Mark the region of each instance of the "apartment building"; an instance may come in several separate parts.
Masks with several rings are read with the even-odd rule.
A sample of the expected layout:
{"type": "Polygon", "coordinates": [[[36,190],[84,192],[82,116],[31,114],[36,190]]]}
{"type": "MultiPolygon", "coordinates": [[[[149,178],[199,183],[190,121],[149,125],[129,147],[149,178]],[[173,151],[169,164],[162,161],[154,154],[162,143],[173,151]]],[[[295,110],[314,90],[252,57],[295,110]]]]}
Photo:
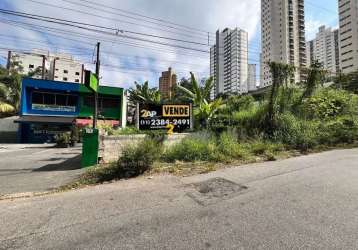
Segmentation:
{"type": "Polygon", "coordinates": [[[339,8],[339,17],[340,55],[341,68],[343,73],[349,73],[358,70],[358,16],[358,0],[338,0],[339,8]]]}
{"type": "Polygon", "coordinates": [[[49,79],[50,75],[50,63],[48,59],[48,55],[38,50],[34,50],[30,53],[21,53],[9,51],[8,54],[8,58],[7,67],[8,69],[12,68],[18,70],[23,74],[27,75],[36,71],[38,73],[34,75],[33,74],[33,78],[40,79],[49,79]]]}
{"type": "Polygon", "coordinates": [[[248,78],[248,33],[240,28],[231,29],[227,28],[222,31],[218,30],[216,33],[216,44],[210,48],[210,74],[213,78],[215,83],[211,95],[212,99],[221,94],[241,94],[249,92],[247,84],[248,78]]]}
{"type": "Polygon", "coordinates": [[[74,59],[72,55],[61,53],[51,53],[48,51],[35,49],[30,52],[15,52],[9,51],[8,56],[8,68],[13,67],[19,69],[21,68],[23,74],[28,74],[36,70],[40,72],[32,78],[66,82],[70,82],[83,83],[84,79],[84,65],[74,59]]]}
{"type": "Polygon", "coordinates": [[[306,66],[310,66],[314,61],[315,60],[314,55],[314,40],[313,40],[306,42],[306,66]]]}
{"type": "Polygon", "coordinates": [[[161,94],[161,98],[164,99],[170,99],[172,96],[173,92],[173,88],[176,86],[177,82],[177,76],[173,70],[171,69],[173,68],[169,68],[168,71],[162,72],[162,76],[159,79],[159,90],[161,94]]]}
{"type": "Polygon", "coordinates": [[[322,66],[332,74],[336,74],[340,70],[339,41],[339,30],[333,30],[329,27],[321,26],[314,40],[307,42],[306,46],[307,56],[307,66],[309,66],[314,62],[312,61],[317,61],[322,64],[322,66]]]}
{"type": "Polygon", "coordinates": [[[53,57],[52,62],[52,69],[51,71],[53,75],[53,80],[57,81],[70,82],[83,83],[84,81],[84,65],[79,63],[75,61],[71,55],[63,54],[58,54],[53,57]]]}
{"type": "Polygon", "coordinates": [[[249,64],[248,67],[248,91],[255,91],[257,89],[256,84],[257,79],[256,75],[256,71],[257,65],[255,64],[249,64]]]}
{"type": "MultiPolygon", "coordinates": [[[[262,39],[262,58],[261,60],[263,72],[261,74],[261,87],[265,87],[272,84],[271,76],[267,62],[277,62],[294,65],[298,68],[306,66],[306,52],[305,29],[305,23],[304,0],[261,0],[261,17],[262,39]]],[[[301,77],[298,69],[295,74],[294,81],[299,83],[301,77]]]]}

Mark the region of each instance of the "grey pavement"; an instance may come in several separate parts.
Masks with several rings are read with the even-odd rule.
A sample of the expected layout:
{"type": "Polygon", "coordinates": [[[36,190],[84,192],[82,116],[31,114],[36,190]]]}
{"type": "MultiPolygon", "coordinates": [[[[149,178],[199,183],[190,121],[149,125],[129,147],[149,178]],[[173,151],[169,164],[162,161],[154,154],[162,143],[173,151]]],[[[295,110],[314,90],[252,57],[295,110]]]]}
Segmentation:
{"type": "Polygon", "coordinates": [[[0,249],[358,249],[358,149],[333,151],[275,162],[256,164],[221,170],[213,173],[184,178],[169,176],[142,177],[135,179],[46,196],[12,201],[8,200],[0,201],[0,249]]]}
{"type": "Polygon", "coordinates": [[[83,172],[80,168],[80,159],[81,149],[80,147],[64,149],[54,148],[52,144],[47,145],[13,144],[0,144],[0,196],[17,193],[40,192],[49,191],[58,187],[64,185],[78,177],[83,172]]]}

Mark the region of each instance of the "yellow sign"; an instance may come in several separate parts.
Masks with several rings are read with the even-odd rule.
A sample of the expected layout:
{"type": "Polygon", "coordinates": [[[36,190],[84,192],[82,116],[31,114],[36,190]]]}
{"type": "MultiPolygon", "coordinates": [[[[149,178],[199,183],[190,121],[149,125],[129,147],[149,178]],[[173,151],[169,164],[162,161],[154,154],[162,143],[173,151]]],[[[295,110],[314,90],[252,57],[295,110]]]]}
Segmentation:
{"type": "Polygon", "coordinates": [[[162,109],[163,117],[190,117],[190,106],[188,105],[163,105],[163,111],[162,109]]]}
{"type": "Polygon", "coordinates": [[[168,129],[167,134],[170,135],[174,133],[174,128],[176,127],[172,124],[169,124],[165,127],[168,129]]]}

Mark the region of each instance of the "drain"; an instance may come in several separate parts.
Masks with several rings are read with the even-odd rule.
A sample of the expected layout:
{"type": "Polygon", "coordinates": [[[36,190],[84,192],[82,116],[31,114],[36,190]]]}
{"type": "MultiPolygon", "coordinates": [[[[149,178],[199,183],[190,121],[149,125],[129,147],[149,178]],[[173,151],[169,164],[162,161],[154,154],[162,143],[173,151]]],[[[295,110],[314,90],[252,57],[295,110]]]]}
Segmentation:
{"type": "Polygon", "coordinates": [[[203,182],[191,184],[189,186],[191,191],[186,194],[193,199],[199,204],[204,206],[214,204],[219,202],[223,200],[229,199],[239,194],[248,189],[247,187],[222,178],[214,178],[203,182]]]}

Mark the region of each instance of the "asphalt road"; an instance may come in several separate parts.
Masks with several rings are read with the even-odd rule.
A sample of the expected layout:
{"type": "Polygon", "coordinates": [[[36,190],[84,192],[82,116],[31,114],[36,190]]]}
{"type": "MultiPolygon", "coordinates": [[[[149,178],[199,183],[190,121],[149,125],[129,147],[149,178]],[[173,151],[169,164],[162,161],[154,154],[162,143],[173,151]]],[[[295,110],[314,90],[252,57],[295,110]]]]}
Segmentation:
{"type": "Polygon", "coordinates": [[[65,149],[53,148],[53,145],[37,145],[15,144],[7,144],[9,145],[0,144],[0,196],[17,193],[40,192],[48,191],[66,184],[76,178],[84,171],[80,169],[80,159],[81,149],[80,147],[65,149]]]}
{"type": "Polygon", "coordinates": [[[329,152],[281,161],[259,164],[227,169],[204,175],[182,178],[167,176],[156,176],[152,179],[140,178],[48,196],[19,200],[0,202],[0,249],[358,249],[358,149],[329,152]]]}

